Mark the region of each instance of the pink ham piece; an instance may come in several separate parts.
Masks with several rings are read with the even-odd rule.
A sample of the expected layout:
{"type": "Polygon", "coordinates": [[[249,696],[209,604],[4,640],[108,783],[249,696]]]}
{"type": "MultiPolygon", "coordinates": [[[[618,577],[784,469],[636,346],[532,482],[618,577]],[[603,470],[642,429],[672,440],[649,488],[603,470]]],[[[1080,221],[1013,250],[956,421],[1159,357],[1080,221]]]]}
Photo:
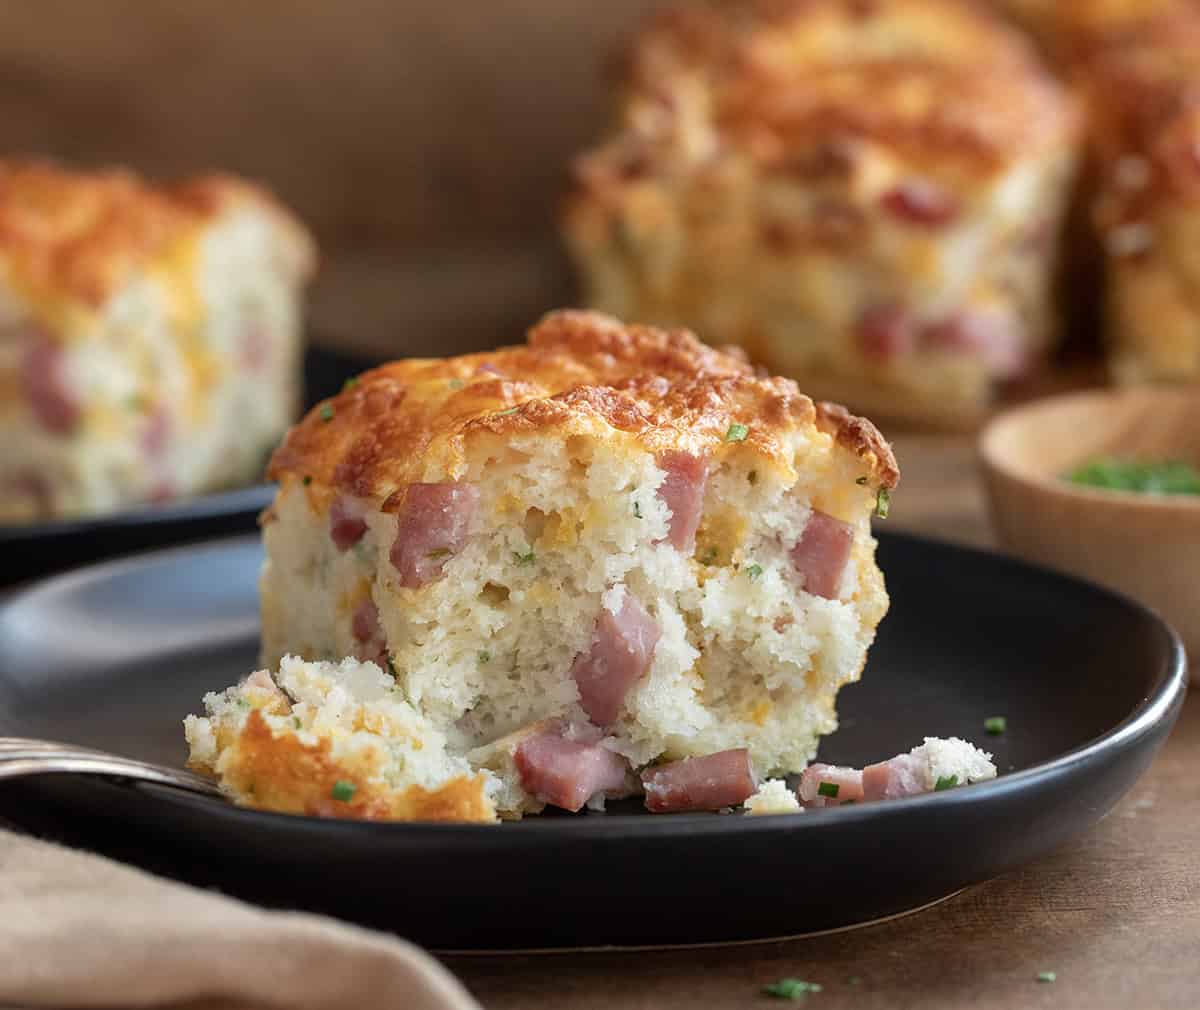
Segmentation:
{"type": "Polygon", "coordinates": [[[922,334],[922,342],[933,348],[976,355],[986,363],[990,371],[999,378],[1016,378],[1028,368],[1029,360],[1025,350],[1022,331],[1012,319],[995,312],[963,311],[925,328],[922,334]]]}
{"type": "Polygon", "coordinates": [[[358,658],[375,662],[386,672],[388,668],[388,655],[386,649],[386,637],[380,621],[378,608],[369,596],[356,607],[351,619],[351,633],[359,647],[356,651],[358,658]]]}
{"type": "Polygon", "coordinates": [[[930,180],[915,179],[904,182],[885,192],[881,198],[882,205],[894,216],[910,224],[931,228],[947,225],[958,216],[960,208],[954,195],[930,180]]]}
{"type": "Polygon", "coordinates": [[[886,361],[911,352],[915,346],[915,334],[910,315],[903,306],[892,302],[873,306],[865,310],[856,324],[856,332],[859,348],[865,356],[880,361],[886,361]]]}
{"type": "Polygon", "coordinates": [[[596,794],[625,793],[627,764],[624,759],[597,741],[567,740],[559,726],[527,737],[516,746],[514,757],[523,788],[536,798],[551,805],[576,813],[596,794]]]}
{"type": "Polygon", "coordinates": [[[390,561],[400,575],[400,585],[406,588],[419,588],[441,577],[446,561],[464,547],[470,526],[479,506],[479,489],[473,485],[450,482],[446,483],[415,483],[408,486],[398,517],[398,533],[390,552],[390,561]]]}
{"type": "Polygon", "coordinates": [[[862,773],[862,787],[865,800],[877,800],[892,799],[922,794],[930,791],[926,779],[924,763],[910,754],[902,754],[882,762],[867,766],[862,773]]]}
{"type": "Polygon", "coordinates": [[[716,810],[741,804],[756,791],[757,785],[747,749],[733,749],[701,757],[690,758],[646,769],[642,774],[646,808],[654,813],[716,810]]]}
{"type": "Polygon", "coordinates": [[[594,627],[590,649],[576,657],[571,672],[579,690],[582,707],[594,724],[603,726],[613,722],[619,714],[629,689],[649,670],[661,630],[639,601],[626,590],[620,611],[616,614],[603,607],[594,627]]]}
{"type": "Polygon", "coordinates": [[[807,807],[823,807],[862,802],[864,798],[863,773],[860,769],[818,763],[809,766],[803,771],[798,792],[802,804],[807,807]],[[836,796],[827,795],[836,786],[836,796]]]}
{"type": "Polygon", "coordinates": [[[665,540],[677,549],[687,554],[694,550],[696,533],[700,520],[708,469],[707,459],[680,451],[669,451],[658,455],[657,464],[666,474],[657,492],[658,496],[671,511],[669,532],[665,540]]]}
{"type": "Polygon", "coordinates": [[[41,425],[48,431],[57,435],[68,435],[74,431],[81,419],[82,411],[77,394],[70,385],[65,374],[65,353],[60,345],[38,333],[27,345],[21,363],[23,381],[32,410],[41,425]]]}
{"type": "Polygon", "coordinates": [[[366,533],[367,525],[364,518],[368,508],[367,503],[350,495],[343,494],[337,496],[333,501],[330,508],[330,537],[339,551],[345,552],[359,542],[366,533]]]}
{"type": "Polygon", "coordinates": [[[801,577],[805,591],[827,599],[836,599],[844,570],[849,560],[853,541],[853,527],[814,508],[798,542],[789,553],[794,567],[801,577]]]}

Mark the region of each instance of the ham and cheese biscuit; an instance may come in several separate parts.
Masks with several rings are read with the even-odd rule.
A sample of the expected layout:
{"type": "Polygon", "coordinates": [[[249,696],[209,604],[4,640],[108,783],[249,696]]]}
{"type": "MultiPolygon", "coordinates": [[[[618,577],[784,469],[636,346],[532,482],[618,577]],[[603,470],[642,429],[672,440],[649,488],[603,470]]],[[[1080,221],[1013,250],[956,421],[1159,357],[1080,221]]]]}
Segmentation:
{"type": "Polygon", "coordinates": [[[773,370],[796,377],[809,392],[844,400],[857,409],[949,425],[975,419],[996,385],[1033,367],[1053,337],[1050,284],[1059,226],[1076,162],[1077,118],[1073,104],[1019,33],[986,12],[955,0],[828,0],[731,0],[696,4],[655,18],[636,41],[621,83],[618,123],[603,145],[578,160],[564,228],[592,305],[617,314],[694,328],[711,338],[740,344],[773,370]]]}
{"type": "Polygon", "coordinates": [[[0,168],[0,523],[15,523],[102,513],[134,503],[164,500],[253,480],[299,406],[300,291],[314,264],[312,242],[297,222],[264,193],[249,184],[225,177],[200,178],[170,187],[153,187],[127,171],[75,172],[47,163],[7,161],[0,168]]]}
{"type": "Polygon", "coordinates": [[[891,451],[874,426],[830,404],[815,404],[789,380],[760,376],[738,355],[711,350],[688,333],[627,325],[595,313],[557,312],[533,327],[526,345],[446,360],[403,360],[368,372],[308,415],[277,450],[270,471],[281,487],[262,523],[267,557],[261,579],[264,666],[274,669],[286,654],[319,661],[355,656],[391,672],[400,698],[443,739],[445,752],[485,777],[487,798],[502,817],[540,810],[546,802],[570,810],[643,788],[658,809],[737,804],[754,792],[755,777],[801,770],[836,723],[837,689],[858,677],[887,602],[869,522],[899,478],[891,451]]]}

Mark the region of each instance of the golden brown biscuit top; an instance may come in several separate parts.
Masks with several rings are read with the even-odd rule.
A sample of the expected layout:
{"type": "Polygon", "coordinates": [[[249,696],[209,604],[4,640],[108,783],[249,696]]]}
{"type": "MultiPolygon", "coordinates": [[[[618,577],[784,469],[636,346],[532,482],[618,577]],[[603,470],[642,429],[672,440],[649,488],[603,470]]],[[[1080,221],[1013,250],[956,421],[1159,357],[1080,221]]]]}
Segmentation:
{"type": "Polygon", "coordinates": [[[636,42],[628,63],[625,122],[636,131],[669,130],[671,120],[707,121],[730,144],[767,160],[807,140],[822,141],[841,135],[876,140],[909,158],[934,165],[950,160],[969,172],[986,171],[1072,139],[1075,116],[1071,101],[1039,62],[1025,38],[993,16],[960,0],[716,0],[660,15],[636,42]]]}
{"type": "Polygon", "coordinates": [[[790,380],[759,376],[740,354],[710,349],[686,331],[628,325],[594,312],[560,311],[549,314],[529,332],[526,345],[448,359],[413,359],[394,362],[363,374],[339,395],[313,409],[290,433],[272,459],[267,476],[282,483],[304,478],[318,495],[333,489],[382,502],[409,483],[457,478],[464,464],[466,444],[477,439],[543,434],[566,438],[576,434],[603,437],[623,432],[652,452],[675,448],[706,455],[718,447],[747,445],[786,468],[792,464],[780,435],[809,425],[827,433],[860,459],[872,485],[894,487],[900,477],[890,447],[873,425],[832,404],[815,404],[790,380]]]}
{"type": "Polygon", "coordinates": [[[1123,207],[1119,217],[1136,217],[1162,198],[1200,201],[1200,4],[1192,0],[1069,0],[1057,11],[1060,48],[1089,105],[1092,139],[1114,193],[1123,207]],[[1133,171],[1129,158],[1136,158],[1143,167],[1133,171]]]}
{"type": "Polygon", "coordinates": [[[273,216],[284,235],[297,275],[309,274],[316,256],[310,238],[299,222],[260,187],[226,176],[206,176],[163,187],[150,185],[132,172],[116,169],[88,172],[70,171],[45,161],[0,161],[0,276],[5,276],[30,300],[73,300],[95,309],[137,268],[170,256],[174,249],[220,215],[237,206],[249,204],[273,216]]]}

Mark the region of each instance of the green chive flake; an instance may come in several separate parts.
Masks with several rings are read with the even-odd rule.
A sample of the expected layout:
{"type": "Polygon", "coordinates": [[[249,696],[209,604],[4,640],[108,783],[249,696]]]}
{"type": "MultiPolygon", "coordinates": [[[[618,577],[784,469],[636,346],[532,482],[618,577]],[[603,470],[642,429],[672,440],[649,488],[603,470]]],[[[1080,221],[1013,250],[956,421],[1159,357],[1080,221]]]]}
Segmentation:
{"type": "Polygon", "coordinates": [[[636,518],[643,518],[641,507],[639,502],[635,500],[633,503],[633,512],[636,518]]]}
{"type": "Polygon", "coordinates": [[[294,728],[298,730],[302,728],[302,723],[299,717],[293,717],[293,722],[294,728]]]}
{"type": "Polygon", "coordinates": [[[522,565],[532,564],[535,560],[535,553],[532,549],[528,553],[512,552],[516,563],[522,565]]]}
{"type": "Polygon", "coordinates": [[[319,416],[322,421],[328,423],[335,417],[335,411],[333,405],[327,402],[320,407],[319,416]]]}
{"type": "Polygon", "coordinates": [[[995,716],[985,719],[984,724],[985,731],[990,735],[1001,735],[1005,733],[1007,728],[1007,721],[1005,716],[995,716]]]}
{"type": "Polygon", "coordinates": [[[724,437],[724,442],[741,442],[746,440],[749,432],[748,426],[740,423],[732,423],[729,427],[724,437]]]}
{"type": "Polygon", "coordinates": [[[443,547],[435,549],[427,553],[426,557],[429,559],[438,560],[450,556],[452,550],[443,547]]]}
{"type": "Polygon", "coordinates": [[[519,408],[515,406],[514,407],[495,413],[493,416],[498,418],[501,417],[511,416],[517,412],[519,408]]]}
{"type": "Polygon", "coordinates": [[[886,487],[880,487],[877,492],[876,503],[874,515],[880,518],[887,518],[890,508],[890,493],[886,487]]]}
{"type": "Polygon", "coordinates": [[[451,390],[461,390],[464,386],[464,382],[460,379],[455,378],[448,381],[448,385],[451,390]]]}
{"type": "Polygon", "coordinates": [[[760,577],[763,572],[761,565],[755,563],[747,566],[746,571],[748,578],[753,581],[760,577]]]}
{"type": "Polygon", "coordinates": [[[337,780],[332,788],[331,795],[334,800],[345,803],[351,801],[357,791],[357,787],[354,783],[343,780],[337,780]]]}
{"type": "Polygon", "coordinates": [[[762,992],[766,995],[781,999],[798,1000],[803,998],[810,993],[820,993],[824,987],[820,984],[794,978],[785,978],[764,986],[762,992]]]}
{"type": "Polygon", "coordinates": [[[840,784],[823,781],[818,784],[818,795],[823,797],[836,798],[840,791],[840,784]]]}
{"type": "Polygon", "coordinates": [[[944,791],[958,786],[958,777],[955,773],[950,775],[939,777],[935,785],[935,791],[944,791]]]}
{"type": "Polygon", "coordinates": [[[350,391],[358,385],[359,381],[358,377],[352,377],[347,379],[343,385],[342,392],[344,393],[350,391]]]}
{"type": "Polygon", "coordinates": [[[311,485],[313,478],[309,475],[305,475],[302,479],[302,483],[305,487],[311,485]]]}
{"type": "Polygon", "coordinates": [[[481,664],[486,664],[490,662],[492,656],[489,650],[484,649],[479,651],[478,656],[478,662],[481,664]]]}
{"type": "Polygon", "coordinates": [[[1037,981],[1040,983],[1047,983],[1045,984],[1055,983],[1057,979],[1057,974],[1053,971],[1040,971],[1037,976],[1037,981]]]}

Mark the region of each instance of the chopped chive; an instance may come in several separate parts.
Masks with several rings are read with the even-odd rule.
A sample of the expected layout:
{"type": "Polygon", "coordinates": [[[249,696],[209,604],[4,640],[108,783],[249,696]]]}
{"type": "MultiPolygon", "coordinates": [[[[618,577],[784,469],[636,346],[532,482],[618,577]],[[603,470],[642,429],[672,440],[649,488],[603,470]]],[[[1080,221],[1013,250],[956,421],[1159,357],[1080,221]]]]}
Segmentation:
{"type": "Polygon", "coordinates": [[[785,978],[764,986],[762,992],[767,995],[782,999],[798,1000],[810,993],[820,993],[824,987],[820,984],[794,978],[785,978]]]}
{"type": "Polygon", "coordinates": [[[480,664],[484,664],[489,663],[492,657],[490,651],[485,649],[486,650],[480,650],[477,657],[480,664]]]}
{"type": "Polygon", "coordinates": [[[636,499],[633,503],[633,512],[636,518],[642,519],[643,517],[641,510],[640,504],[636,499]]]}
{"type": "Polygon", "coordinates": [[[825,797],[834,798],[838,796],[840,789],[840,784],[823,781],[818,784],[818,795],[825,797]]]}
{"type": "Polygon", "coordinates": [[[358,377],[351,377],[344,382],[342,390],[343,393],[348,392],[358,385],[359,381],[358,377]]]}
{"type": "Polygon", "coordinates": [[[293,722],[294,728],[298,730],[302,728],[302,723],[299,717],[293,717],[293,722]]]}
{"type": "Polygon", "coordinates": [[[349,802],[353,797],[357,791],[357,787],[354,783],[343,780],[339,780],[332,786],[331,795],[334,800],[341,802],[349,802]]]}
{"type": "Polygon", "coordinates": [[[427,553],[426,557],[429,559],[439,559],[447,557],[453,552],[448,548],[438,548],[427,553]]]}
{"type": "Polygon", "coordinates": [[[864,486],[867,484],[868,480],[867,476],[864,475],[857,478],[855,483],[860,486],[864,486]]]}
{"type": "Polygon", "coordinates": [[[514,407],[498,412],[493,415],[495,417],[503,417],[515,414],[519,408],[514,406],[514,407]]]}
{"type": "Polygon", "coordinates": [[[752,581],[756,579],[762,575],[763,569],[758,563],[747,566],[746,571],[748,578],[752,581]]]}
{"type": "Polygon", "coordinates": [[[1054,983],[1057,979],[1057,974],[1053,971],[1040,971],[1037,976],[1037,981],[1040,983],[1054,983]]]}
{"type": "Polygon", "coordinates": [[[1005,716],[995,716],[985,719],[984,724],[985,731],[990,735],[1000,735],[1005,733],[1007,728],[1007,721],[1005,716]]]}
{"type": "Polygon", "coordinates": [[[527,553],[513,552],[514,559],[518,564],[523,565],[532,564],[535,560],[535,553],[532,549],[527,553]]]}
{"type": "Polygon", "coordinates": [[[335,412],[333,405],[330,403],[324,403],[320,409],[319,414],[322,421],[328,423],[334,418],[335,412]]]}
{"type": "Polygon", "coordinates": [[[958,777],[955,773],[951,775],[939,777],[935,785],[935,791],[942,791],[953,788],[958,785],[958,777]]]}
{"type": "Polygon", "coordinates": [[[247,699],[243,697],[239,697],[237,700],[237,704],[239,708],[246,709],[250,708],[250,703],[247,699]]]}
{"type": "Polygon", "coordinates": [[[305,487],[311,485],[313,479],[310,475],[306,475],[302,477],[302,483],[305,487]]]}
{"type": "Polygon", "coordinates": [[[394,677],[398,676],[392,657],[389,654],[386,658],[386,663],[389,673],[394,677]]]}
{"type": "Polygon", "coordinates": [[[876,504],[874,512],[875,516],[882,518],[887,518],[890,508],[890,493],[886,487],[880,487],[877,492],[876,504]]]}
{"type": "Polygon", "coordinates": [[[747,438],[749,430],[748,426],[738,423],[732,423],[729,427],[724,437],[724,442],[739,442],[743,441],[747,438]]]}
{"type": "Polygon", "coordinates": [[[455,378],[448,381],[449,389],[456,390],[461,390],[464,386],[464,382],[460,379],[455,378]]]}

